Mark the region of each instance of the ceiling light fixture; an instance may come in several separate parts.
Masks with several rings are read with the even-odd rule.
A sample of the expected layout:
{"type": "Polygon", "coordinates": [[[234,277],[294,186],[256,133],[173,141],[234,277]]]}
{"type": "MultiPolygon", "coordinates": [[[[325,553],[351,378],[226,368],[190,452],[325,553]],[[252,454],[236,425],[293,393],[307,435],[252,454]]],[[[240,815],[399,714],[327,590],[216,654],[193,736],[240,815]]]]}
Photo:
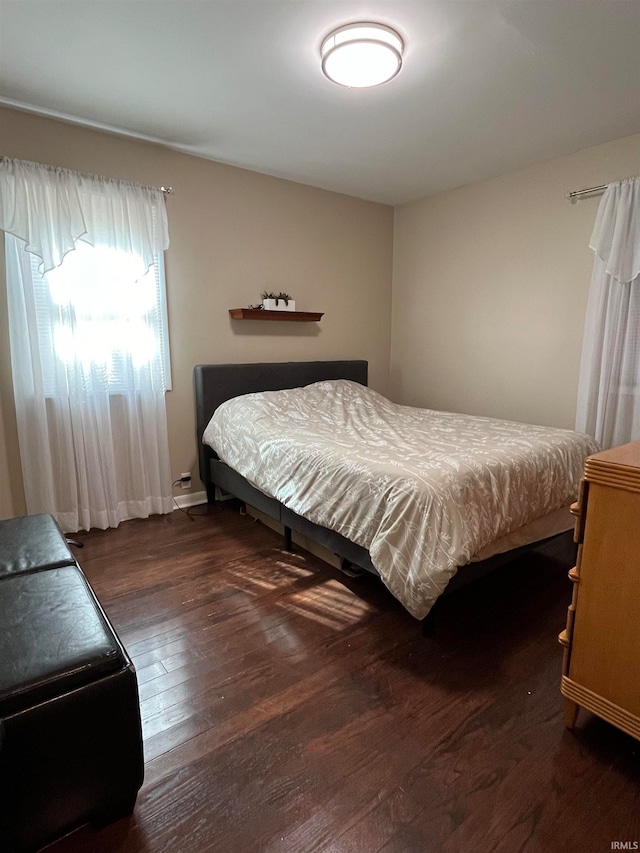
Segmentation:
{"type": "Polygon", "coordinates": [[[401,68],[404,45],[398,33],[386,26],[375,23],[353,23],[334,30],[323,40],[321,48],[322,70],[330,80],[340,85],[351,88],[363,88],[376,86],[386,82],[395,77],[401,68]]]}

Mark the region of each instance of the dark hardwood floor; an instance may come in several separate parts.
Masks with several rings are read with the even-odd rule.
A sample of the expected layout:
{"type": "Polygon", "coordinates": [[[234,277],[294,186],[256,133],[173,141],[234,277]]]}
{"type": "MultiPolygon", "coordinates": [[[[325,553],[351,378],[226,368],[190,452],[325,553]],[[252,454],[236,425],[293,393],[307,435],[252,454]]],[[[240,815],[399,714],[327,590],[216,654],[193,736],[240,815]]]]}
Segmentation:
{"type": "Polygon", "coordinates": [[[181,512],[79,536],[86,544],[78,558],[134,662],[138,673],[147,771],[133,817],[98,831],[86,826],[47,849],[49,853],[251,851],[330,851],[334,853],[518,853],[606,853],[614,842],[640,842],[640,743],[582,710],[574,734],[565,730],[559,688],[561,653],[556,634],[564,627],[571,590],[566,573],[571,564],[571,544],[557,540],[542,554],[531,554],[442,600],[434,638],[421,637],[420,627],[372,575],[352,580],[305,552],[285,553],[278,534],[230,509],[219,509],[192,520],[181,512]]]}

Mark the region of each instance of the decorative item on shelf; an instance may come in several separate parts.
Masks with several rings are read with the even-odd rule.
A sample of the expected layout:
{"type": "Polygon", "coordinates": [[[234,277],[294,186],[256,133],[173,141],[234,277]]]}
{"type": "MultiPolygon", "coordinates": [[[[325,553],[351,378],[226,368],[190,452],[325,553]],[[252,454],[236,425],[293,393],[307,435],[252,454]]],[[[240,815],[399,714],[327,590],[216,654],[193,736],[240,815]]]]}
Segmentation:
{"type": "Polygon", "coordinates": [[[295,312],[295,300],[292,299],[290,295],[284,292],[275,293],[275,292],[264,291],[262,294],[262,305],[264,310],[277,311],[288,311],[295,312]]]}

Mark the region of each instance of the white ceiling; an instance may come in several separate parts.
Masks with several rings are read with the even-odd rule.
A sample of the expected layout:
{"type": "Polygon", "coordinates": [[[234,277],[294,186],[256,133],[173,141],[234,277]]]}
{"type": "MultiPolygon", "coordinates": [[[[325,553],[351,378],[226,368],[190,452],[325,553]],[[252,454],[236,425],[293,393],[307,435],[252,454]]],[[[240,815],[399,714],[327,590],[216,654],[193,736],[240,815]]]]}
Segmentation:
{"type": "Polygon", "coordinates": [[[162,143],[177,150],[358,197],[396,204],[526,166],[640,131],[640,0],[151,0],[0,0],[0,102],[162,143]],[[356,20],[375,20],[394,27],[406,42],[404,66],[395,80],[372,90],[348,90],[331,84],[320,72],[319,43],[332,28],[356,20]]]}

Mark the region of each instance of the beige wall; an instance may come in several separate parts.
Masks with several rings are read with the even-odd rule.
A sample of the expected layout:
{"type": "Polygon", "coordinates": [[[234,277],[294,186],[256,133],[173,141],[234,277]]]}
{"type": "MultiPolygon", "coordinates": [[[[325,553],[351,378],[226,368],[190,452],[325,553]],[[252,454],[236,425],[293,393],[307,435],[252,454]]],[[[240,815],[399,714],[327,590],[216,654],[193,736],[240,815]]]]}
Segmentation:
{"type": "MultiPolygon", "coordinates": [[[[166,260],[173,389],[167,396],[172,474],[190,470],[197,479],[192,371],[196,363],[363,358],[369,361],[371,386],[387,392],[390,345],[393,209],[372,203],[192,157],[149,144],[129,140],[24,113],[0,108],[0,154],[155,185],[171,184],[176,193],[167,200],[171,243],[166,260]],[[264,288],[291,292],[300,309],[326,312],[320,324],[231,322],[226,310],[258,302],[264,288]]],[[[0,270],[0,518],[22,513],[24,506],[10,376],[3,261],[0,270]]],[[[200,481],[194,478],[194,489],[201,489],[200,481]]]]}
{"type": "Polygon", "coordinates": [[[397,208],[395,212],[391,378],[392,396],[401,403],[573,428],[582,336],[593,257],[588,245],[600,196],[566,201],[565,192],[640,174],[640,136],[633,136],[397,208]]]}

